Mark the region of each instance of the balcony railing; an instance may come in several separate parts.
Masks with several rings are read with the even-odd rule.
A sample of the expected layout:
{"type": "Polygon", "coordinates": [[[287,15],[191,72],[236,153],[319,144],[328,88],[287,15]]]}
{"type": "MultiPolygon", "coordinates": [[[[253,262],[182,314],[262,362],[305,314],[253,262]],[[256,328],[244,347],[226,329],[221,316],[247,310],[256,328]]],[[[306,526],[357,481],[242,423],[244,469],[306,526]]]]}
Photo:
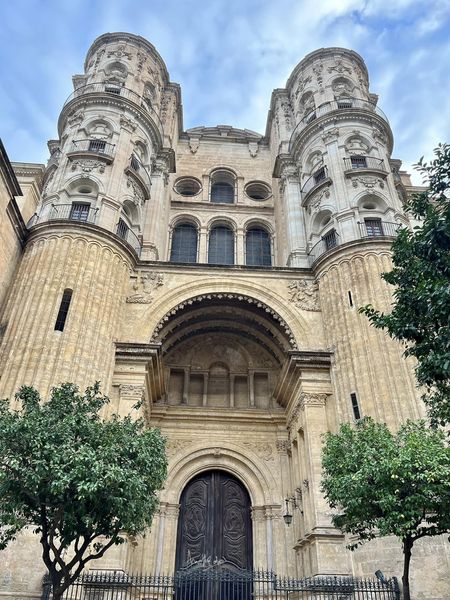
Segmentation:
{"type": "MultiPolygon", "coordinates": [[[[380,237],[395,238],[403,224],[383,221],[380,219],[365,219],[364,222],[358,222],[358,230],[359,236],[353,239],[347,239],[346,242],[354,241],[357,239],[378,238],[380,237]]],[[[331,230],[318,241],[314,245],[308,253],[309,261],[310,266],[322,255],[336,247],[340,246],[344,243],[340,238],[338,234],[335,230],[331,230]]]]}
{"type": "Polygon", "coordinates": [[[355,98],[340,98],[342,99],[327,102],[319,106],[304,116],[300,122],[298,123],[291,136],[289,144],[289,151],[291,151],[296,140],[301,132],[311,123],[317,119],[333,111],[356,110],[364,110],[369,111],[379,116],[388,123],[390,123],[383,111],[374,104],[370,102],[355,98]]]}
{"type": "Polygon", "coordinates": [[[69,204],[52,205],[43,210],[39,215],[37,214],[33,215],[27,224],[27,228],[30,228],[38,223],[55,220],[70,220],[88,223],[95,224],[97,216],[98,210],[97,208],[92,208],[89,204],[77,203],[69,204]]]}
{"type": "Polygon", "coordinates": [[[98,156],[105,157],[109,159],[113,158],[115,150],[115,145],[100,139],[84,139],[82,140],[74,140],[70,149],[69,154],[82,153],[92,153],[98,156]]]}
{"type": "Polygon", "coordinates": [[[134,176],[144,189],[146,199],[150,197],[151,179],[150,175],[147,169],[137,157],[135,154],[132,154],[128,165],[126,170],[134,176]]]}
{"type": "Polygon", "coordinates": [[[302,187],[301,192],[303,197],[307,196],[311,191],[329,179],[327,167],[323,165],[311,175],[302,187]]]}
{"type": "Polygon", "coordinates": [[[131,246],[138,256],[140,256],[141,248],[141,243],[139,239],[132,229],[127,225],[123,219],[119,219],[116,230],[116,234],[125,241],[131,246]]]}
{"type": "MultiPolygon", "coordinates": [[[[78,203],[54,205],[47,207],[39,214],[34,214],[27,224],[28,229],[40,223],[56,220],[65,220],[74,221],[81,223],[97,224],[98,208],[92,208],[88,203],[78,203]]],[[[132,247],[136,254],[140,257],[141,248],[141,244],[137,236],[128,226],[123,219],[119,219],[119,222],[114,233],[132,247]]]]}
{"type": "Polygon", "coordinates": [[[380,171],[387,172],[384,161],[378,158],[361,155],[355,155],[344,159],[345,170],[348,171],[362,169],[375,170],[380,171]]]}
{"type": "Polygon", "coordinates": [[[110,84],[106,83],[93,83],[82,86],[73,91],[66,100],[63,106],[63,108],[73,100],[82,96],[86,96],[98,94],[120,97],[132,102],[140,107],[149,114],[158,127],[161,134],[163,133],[163,127],[159,116],[155,110],[136,92],[128,88],[114,84],[110,84]]]}

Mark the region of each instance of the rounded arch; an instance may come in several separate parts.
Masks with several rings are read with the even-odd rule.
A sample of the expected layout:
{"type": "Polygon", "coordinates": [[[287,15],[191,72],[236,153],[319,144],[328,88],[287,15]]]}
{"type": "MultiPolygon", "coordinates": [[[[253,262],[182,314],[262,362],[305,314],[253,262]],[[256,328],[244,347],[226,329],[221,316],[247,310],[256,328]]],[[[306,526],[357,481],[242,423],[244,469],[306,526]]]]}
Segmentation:
{"type": "Polygon", "coordinates": [[[95,190],[97,194],[104,194],[105,192],[102,180],[91,173],[84,173],[82,174],[76,174],[66,180],[64,190],[67,195],[73,195],[76,191],[77,185],[81,185],[85,184],[94,186],[95,190]]]}
{"type": "Polygon", "coordinates": [[[319,233],[322,229],[330,224],[332,220],[333,214],[331,209],[324,208],[318,212],[315,216],[312,221],[312,228],[313,233],[319,233]]]}
{"type": "Polygon", "coordinates": [[[214,216],[207,222],[206,227],[208,235],[210,234],[211,230],[217,227],[226,227],[232,230],[235,235],[237,231],[237,225],[235,221],[229,217],[219,216],[214,216]]]}
{"type": "Polygon", "coordinates": [[[191,214],[181,214],[174,216],[169,225],[169,231],[173,231],[177,226],[185,224],[193,225],[198,231],[201,227],[201,223],[200,219],[196,216],[191,214]]]}
{"type": "Polygon", "coordinates": [[[275,235],[275,230],[272,223],[260,217],[250,217],[244,221],[243,225],[244,235],[249,230],[255,228],[263,229],[271,236],[275,235]]]}
{"type": "Polygon", "coordinates": [[[226,171],[233,175],[235,179],[239,178],[243,178],[242,173],[234,166],[229,165],[224,163],[219,163],[221,164],[216,164],[208,169],[203,171],[203,175],[210,177],[212,176],[214,172],[221,171],[226,171]]]}
{"type": "Polygon", "coordinates": [[[87,121],[83,128],[87,135],[96,139],[110,139],[116,131],[116,127],[113,120],[107,117],[103,116],[96,115],[92,115],[87,121]]]}
{"type": "Polygon", "coordinates": [[[279,499],[274,497],[277,488],[275,479],[269,469],[265,468],[261,461],[252,450],[246,448],[244,453],[242,448],[235,444],[222,441],[220,445],[206,447],[200,443],[190,447],[188,452],[182,456],[175,456],[170,462],[169,474],[165,484],[165,491],[161,496],[161,501],[176,504],[180,502],[181,495],[185,487],[193,478],[202,473],[211,470],[222,470],[235,476],[245,487],[249,494],[252,506],[259,506],[267,504],[276,504],[279,499]]]}
{"type": "Polygon", "coordinates": [[[141,209],[139,205],[138,207],[133,200],[129,198],[124,198],[122,206],[122,211],[128,219],[130,225],[133,229],[136,228],[140,229],[141,217],[141,209]]]}
{"type": "Polygon", "coordinates": [[[369,194],[367,191],[363,191],[355,197],[357,207],[361,211],[376,211],[384,213],[389,209],[389,206],[386,198],[381,194],[376,191],[371,191],[369,194]]]}

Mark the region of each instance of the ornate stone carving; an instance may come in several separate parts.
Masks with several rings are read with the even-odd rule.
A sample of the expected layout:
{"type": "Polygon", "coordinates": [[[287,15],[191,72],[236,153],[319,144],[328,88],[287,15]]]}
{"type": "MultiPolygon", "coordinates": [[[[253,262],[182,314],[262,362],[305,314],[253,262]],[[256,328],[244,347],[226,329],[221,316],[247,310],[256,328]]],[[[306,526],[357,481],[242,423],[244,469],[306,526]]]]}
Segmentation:
{"type": "Polygon", "coordinates": [[[200,139],[195,137],[189,137],[189,147],[192,154],[195,154],[197,151],[199,147],[200,143],[200,139]]]}
{"type": "Polygon", "coordinates": [[[384,184],[383,180],[379,177],[367,176],[358,176],[356,177],[352,177],[352,183],[353,187],[357,188],[360,183],[363,186],[368,189],[374,189],[377,185],[382,189],[384,188],[384,184]]]}
{"type": "Polygon", "coordinates": [[[174,457],[175,455],[179,453],[185,449],[189,442],[182,440],[178,439],[174,439],[168,438],[165,445],[166,454],[169,459],[174,457]]]}
{"type": "Polygon", "coordinates": [[[266,462],[274,461],[272,450],[272,446],[267,443],[255,443],[247,442],[242,445],[247,448],[256,454],[258,458],[266,462]]]}
{"type": "Polygon", "coordinates": [[[122,115],[121,115],[119,120],[121,128],[128,130],[130,132],[134,132],[137,126],[137,123],[131,118],[127,118],[126,116],[122,115]]]}
{"type": "Polygon", "coordinates": [[[150,304],[153,300],[152,294],[156,291],[158,287],[162,286],[164,282],[164,276],[162,273],[154,272],[148,272],[144,273],[138,273],[135,281],[132,286],[133,293],[126,297],[126,302],[129,303],[150,304]]]}
{"type": "Polygon", "coordinates": [[[385,146],[387,145],[387,138],[385,133],[381,128],[377,127],[373,127],[372,132],[373,138],[385,146]]]}
{"type": "Polygon", "coordinates": [[[144,194],[139,184],[130,176],[128,176],[127,179],[127,187],[131,188],[133,192],[134,202],[137,206],[143,203],[145,198],[144,199],[144,194]]]}
{"type": "Polygon", "coordinates": [[[91,159],[77,159],[72,162],[71,170],[74,171],[78,169],[85,173],[89,173],[94,170],[97,169],[99,173],[104,173],[105,169],[105,165],[103,162],[91,159]]]}
{"type": "Polygon", "coordinates": [[[337,140],[339,136],[339,128],[335,127],[332,128],[324,132],[323,136],[322,134],[322,139],[325,144],[328,144],[337,140]]]}
{"type": "Polygon", "coordinates": [[[325,406],[327,399],[328,395],[323,393],[302,393],[300,397],[300,405],[301,411],[307,406],[325,406]]]}
{"type": "Polygon", "coordinates": [[[347,98],[352,96],[355,87],[351,81],[343,77],[339,77],[333,81],[332,88],[334,95],[335,99],[342,98],[347,98]]]}
{"type": "Polygon", "coordinates": [[[323,198],[329,198],[331,194],[328,186],[323,189],[316,193],[318,194],[313,195],[309,203],[308,209],[308,213],[311,214],[319,211],[323,198]]]}
{"type": "Polygon", "coordinates": [[[78,126],[83,122],[84,118],[84,111],[80,110],[79,110],[70,114],[67,119],[67,123],[68,123],[70,127],[74,127],[78,126]]]}
{"type": "Polygon", "coordinates": [[[277,440],[276,443],[276,447],[278,452],[281,453],[286,453],[290,451],[291,445],[290,441],[286,439],[287,440],[277,440]]]}
{"type": "Polygon", "coordinates": [[[318,304],[318,285],[314,282],[308,281],[303,279],[301,280],[294,280],[288,283],[289,293],[289,301],[293,303],[298,308],[310,311],[320,311],[318,304]]]}
{"type": "Polygon", "coordinates": [[[351,74],[352,73],[352,69],[344,64],[342,60],[343,59],[337,59],[334,65],[328,67],[328,72],[331,73],[334,71],[340,74],[345,73],[351,74]]]}
{"type": "Polygon", "coordinates": [[[119,395],[121,400],[126,400],[135,402],[141,402],[143,398],[144,394],[144,385],[128,384],[121,384],[119,387],[119,395]]]}
{"type": "Polygon", "coordinates": [[[286,98],[281,101],[280,106],[280,110],[284,118],[287,127],[291,127],[292,125],[292,108],[290,102],[287,98],[286,98]]]}
{"type": "Polygon", "coordinates": [[[120,59],[121,58],[126,58],[131,61],[132,56],[132,52],[127,52],[125,48],[125,45],[121,44],[117,46],[117,48],[108,52],[107,57],[109,58],[113,56],[114,56],[120,59]]]}
{"type": "Polygon", "coordinates": [[[324,93],[323,82],[323,63],[319,61],[320,62],[316,62],[313,66],[312,69],[315,75],[317,83],[318,84],[320,93],[324,93]]]}
{"type": "Polygon", "coordinates": [[[249,154],[250,152],[251,157],[256,157],[259,149],[259,145],[257,142],[253,142],[249,141],[248,144],[249,154]]]}
{"type": "Polygon", "coordinates": [[[309,75],[303,78],[301,76],[298,80],[298,81],[295,93],[295,98],[297,98],[299,94],[301,94],[306,86],[306,85],[312,81],[312,77],[309,75]]]}
{"type": "Polygon", "coordinates": [[[366,155],[370,151],[370,147],[368,143],[362,138],[357,130],[354,130],[353,133],[354,133],[347,141],[345,147],[348,153],[351,154],[362,155],[366,155]]]}
{"type": "Polygon", "coordinates": [[[236,299],[241,302],[246,302],[250,304],[254,304],[259,308],[263,308],[267,314],[271,315],[274,320],[278,322],[280,327],[284,330],[289,339],[290,348],[295,350],[299,348],[292,332],[289,327],[281,317],[271,308],[266,304],[254,298],[252,298],[243,294],[231,293],[222,293],[212,292],[207,294],[202,294],[184,301],[178,304],[165,315],[158,323],[152,335],[151,341],[158,341],[158,335],[168,320],[175,315],[186,306],[205,300],[205,299],[210,300],[214,298],[235,300],[236,299]]]}

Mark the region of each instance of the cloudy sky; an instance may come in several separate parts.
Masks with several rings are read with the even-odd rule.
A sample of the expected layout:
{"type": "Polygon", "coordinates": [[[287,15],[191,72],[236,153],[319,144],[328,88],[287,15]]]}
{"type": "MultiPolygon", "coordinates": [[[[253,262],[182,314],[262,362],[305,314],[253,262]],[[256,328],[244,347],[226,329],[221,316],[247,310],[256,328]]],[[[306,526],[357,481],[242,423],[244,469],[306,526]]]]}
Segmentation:
{"type": "Polygon", "coordinates": [[[341,46],[353,49],[362,55],[368,66],[372,91],[380,96],[379,104],[390,120],[395,139],[394,157],[402,159],[407,169],[422,155],[430,157],[437,142],[450,140],[450,0],[80,0],[0,0],[0,134],[12,161],[45,162],[48,156],[46,140],[56,137],[56,121],[63,102],[72,90],[71,75],[82,72],[85,53],[96,36],[108,31],[127,31],[144,36],[155,45],[165,61],[172,80],[182,85],[185,129],[200,125],[228,124],[264,133],[272,88],[284,87],[291,70],[309,52],[320,47],[341,46]]]}

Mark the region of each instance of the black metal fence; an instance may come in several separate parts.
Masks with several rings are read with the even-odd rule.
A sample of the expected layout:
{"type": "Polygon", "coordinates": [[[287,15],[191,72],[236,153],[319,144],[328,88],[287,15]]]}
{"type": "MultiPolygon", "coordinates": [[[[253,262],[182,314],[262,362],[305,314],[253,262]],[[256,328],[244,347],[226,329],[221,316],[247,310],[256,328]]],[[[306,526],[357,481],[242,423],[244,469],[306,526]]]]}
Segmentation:
{"type": "MultiPolygon", "coordinates": [[[[64,596],[65,600],[400,600],[400,594],[396,578],[385,581],[333,576],[298,579],[280,577],[270,571],[235,571],[212,567],[206,568],[182,569],[172,576],[159,575],[155,576],[129,575],[122,573],[86,573],[71,586],[64,596]]],[[[50,587],[46,582],[47,589],[42,593],[44,598],[51,598],[50,587]]]]}

